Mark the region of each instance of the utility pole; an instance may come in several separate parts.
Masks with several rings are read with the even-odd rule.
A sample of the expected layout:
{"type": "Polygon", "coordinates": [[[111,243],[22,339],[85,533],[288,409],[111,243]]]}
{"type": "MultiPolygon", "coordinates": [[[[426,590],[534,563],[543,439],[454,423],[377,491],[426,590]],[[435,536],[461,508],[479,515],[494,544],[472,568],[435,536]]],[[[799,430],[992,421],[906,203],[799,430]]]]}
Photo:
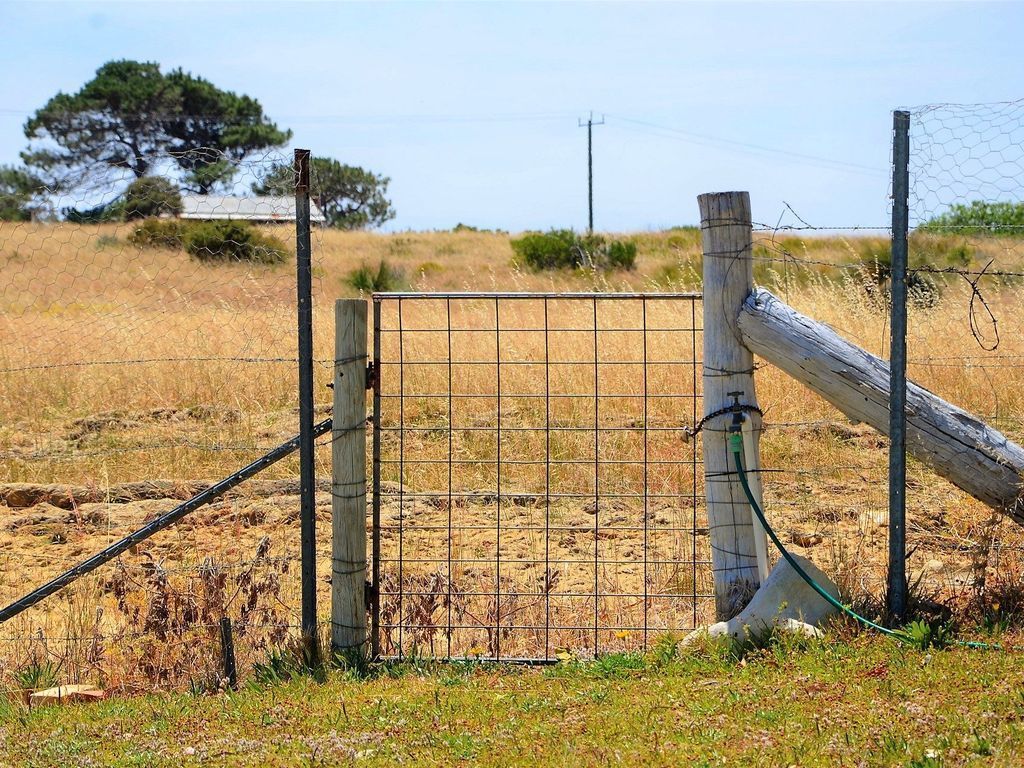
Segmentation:
{"type": "Polygon", "coordinates": [[[579,119],[578,123],[578,127],[586,126],[588,131],[587,136],[588,168],[588,233],[592,233],[594,224],[593,205],[593,161],[592,138],[592,129],[594,125],[603,125],[605,121],[603,114],[600,121],[595,122],[592,110],[587,120],[579,119]]]}

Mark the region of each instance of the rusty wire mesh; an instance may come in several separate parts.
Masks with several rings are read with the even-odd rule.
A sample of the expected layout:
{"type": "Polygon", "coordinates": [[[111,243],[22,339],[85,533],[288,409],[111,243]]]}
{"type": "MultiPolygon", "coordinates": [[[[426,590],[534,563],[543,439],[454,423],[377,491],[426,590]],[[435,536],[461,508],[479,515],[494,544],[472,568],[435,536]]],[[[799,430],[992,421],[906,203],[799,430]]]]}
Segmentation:
{"type": "Polygon", "coordinates": [[[375,295],[376,359],[380,371],[374,421],[376,502],[373,510],[380,610],[376,644],[383,656],[427,655],[446,658],[553,659],[560,653],[586,655],[647,647],[655,635],[695,627],[714,614],[700,450],[683,432],[701,416],[701,302],[696,294],[630,295],[603,294],[375,295]]]}

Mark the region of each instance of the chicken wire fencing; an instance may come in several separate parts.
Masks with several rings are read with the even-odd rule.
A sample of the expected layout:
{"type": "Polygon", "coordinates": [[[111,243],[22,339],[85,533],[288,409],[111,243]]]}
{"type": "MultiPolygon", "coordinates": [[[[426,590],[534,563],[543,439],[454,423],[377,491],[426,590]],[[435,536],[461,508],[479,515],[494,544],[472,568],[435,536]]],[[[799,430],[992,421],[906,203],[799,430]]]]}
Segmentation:
{"type": "MultiPolygon", "coordinates": [[[[296,202],[292,156],[273,150],[245,154],[201,150],[146,156],[145,176],[137,177],[101,158],[36,188],[28,204],[0,226],[0,603],[5,605],[271,450],[298,433],[296,318],[296,202]],[[189,187],[187,177],[213,183],[189,187]]],[[[219,620],[231,617],[240,666],[259,658],[298,628],[300,600],[298,459],[293,456],[0,627],[0,682],[26,688],[50,678],[128,686],[200,681],[219,670],[219,620]]],[[[329,414],[330,336],[318,332],[314,338],[319,419],[329,414]]],[[[320,516],[329,514],[329,453],[317,452],[320,516]]],[[[314,328],[328,332],[332,327],[325,309],[316,306],[314,328]]],[[[328,563],[329,541],[322,541],[321,559],[328,563]]],[[[329,585],[321,584],[321,604],[326,605],[329,585]]]]}
{"type": "MultiPolygon", "coordinates": [[[[1024,275],[1024,101],[968,105],[940,104],[909,109],[909,175],[908,319],[907,323],[908,377],[953,403],[973,412],[1016,443],[1024,442],[1024,392],[1019,385],[1024,368],[1024,315],[1020,292],[1024,275]]],[[[909,549],[926,539],[943,543],[925,569],[922,592],[952,592],[973,597],[985,619],[998,621],[1019,612],[1024,542],[1019,525],[959,492],[963,514],[930,520],[909,530],[909,549]],[[956,566],[964,550],[974,555],[969,568],[956,566]]],[[[921,494],[921,487],[908,483],[907,498],[921,494]]]]}
{"type": "Polygon", "coordinates": [[[702,414],[700,294],[549,294],[375,294],[374,299],[374,361],[373,460],[371,635],[374,655],[539,661],[648,647],[656,635],[696,627],[713,616],[714,604],[699,444],[685,437],[702,414]]]}
{"type": "MultiPolygon", "coordinates": [[[[1024,215],[1021,167],[1024,162],[1024,102],[980,105],[935,105],[910,110],[907,365],[907,379],[974,414],[1018,444],[1024,440],[1024,402],[1019,384],[1024,362],[1020,290],[1024,276],[1024,215]]],[[[764,415],[761,452],[765,505],[771,523],[793,551],[811,558],[838,582],[845,600],[876,616],[885,613],[888,548],[888,438],[864,424],[859,424],[764,361],[758,361],[755,380],[764,415]]],[[[906,490],[906,566],[910,615],[953,616],[995,627],[1021,613],[1024,539],[1018,526],[938,476],[931,468],[908,456],[906,490]]],[[[755,281],[804,314],[825,323],[873,355],[889,360],[893,229],[889,222],[849,221],[819,226],[788,206],[778,221],[754,223],[755,281]]]]}

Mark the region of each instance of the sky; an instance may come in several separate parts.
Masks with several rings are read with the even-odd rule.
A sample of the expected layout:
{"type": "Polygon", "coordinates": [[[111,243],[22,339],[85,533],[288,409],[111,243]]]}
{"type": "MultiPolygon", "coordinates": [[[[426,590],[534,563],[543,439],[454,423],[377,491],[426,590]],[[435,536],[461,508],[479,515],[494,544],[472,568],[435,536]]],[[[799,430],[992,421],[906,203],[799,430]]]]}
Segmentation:
{"type": "Polygon", "coordinates": [[[587,226],[587,132],[578,121],[594,113],[594,194],[595,229],[606,231],[642,231],[698,223],[696,196],[706,191],[750,190],[755,221],[837,227],[887,225],[892,109],[928,104],[1011,101],[1024,97],[1024,5],[1011,3],[775,3],[490,3],[292,3],[280,2],[104,3],[0,2],[0,163],[16,163],[26,141],[21,128],[29,115],[58,91],[76,92],[105,61],[124,58],[158,62],[165,71],[179,67],[260,101],[271,120],[294,131],[292,145],[388,176],[396,216],[386,231],[446,229],[458,223],[514,231],[587,226]]]}

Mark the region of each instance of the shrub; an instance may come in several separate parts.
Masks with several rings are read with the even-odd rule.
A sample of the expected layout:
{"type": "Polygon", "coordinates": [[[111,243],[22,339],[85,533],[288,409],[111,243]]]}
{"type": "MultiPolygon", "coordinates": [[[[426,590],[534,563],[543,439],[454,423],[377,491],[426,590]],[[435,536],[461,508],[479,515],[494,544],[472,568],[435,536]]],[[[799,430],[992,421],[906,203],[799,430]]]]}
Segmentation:
{"type": "Polygon", "coordinates": [[[288,253],[285,245],[275,237],[262,232],[254,226],[246,222],[228,221],[191,222],[185,229],[183,244],[189,254],[202,261],[242,261],[265,264],[283,263],[288,253]]]}
{"type": "Polygon", "coordinates": [[[140,248],[155,248],[178,249],[182,247],[186,228],[185,223],[178,220],[168,220],[146,219],[132,231],[128,238],[130,243],[140,248]]]}
{"type": "Polygon", "coordinates": [[[553,230],[547,233],[529,232],[510,242],[513,250],[527,265],[537,270],[575,267],[580,263],[573,252],[573,248],[576,242],[576,235],[570,230],[553,230]]]}
{"type": "Polygon", "coordinates": [[[635,242],[614,240],[608,242],[603,236],[594,234],[580,235],[569,229],[553,229],[546,233],[529,232],[510,242],[514,252],[530,267],[537,270],[586,267],[605,269],[632,269],[635,263],[637,249],[635,242]]]}
{"type": "Polygon", "coordinates": [[[963,268],[970,266],[973,260],[974,252],[967,242],[961,238],[930,234],[918,231],[911,234],[909,240],[909,250],[911,266],[924,266],[963,268]]]}
{"type": "Polygon", "coordinates": [[[945,213],[931,219],[919,227],[920,230],[939,233],[980,234],[1005,235],[1010,234],[1024,235],[1024,203],[974,201],[968,204],[955,204],[945,213]]]}
{"type": "Polygon", "coordinates": [[[119,206],[123,219],[128,221],[160,216],[176,216],[182,212],[182,202],[179,190],[167,179],[160,177],[143,177],[132,182],[125,192],[119,206]]]}
{"type": "Polygon", "coordinates": [[[382,292],[400,290],[406,286],[405,275],[403,271],[388,264],[387,260],[382,260],[376,270],[364,264],[358,268],[348,273],[344,281],[354,289],[365,293],[382,292]]]}
{"type": "Polygon", "coordinates": [[[122,244],[117,236],[113,235],[103,234],[98,237],[95,244],[96,250],[105,250],[105,249],[118,247],[122,244]]]}
{"type": "Polygon", "coordinates": [[[120,201],[116,200],[112,202],[100,204],[91,208],[81,209],[66,207],[61,209],[61,213],[69,223],[80,224],[96,224],[120,220],[120,201]]]}
{"type": "Polygon", "coordinates": [[[612,240],[607,246],[605,253],[608,268],[613,269],[621,269],[630,270],[634,267],[637,253],[637,248],[635,243],[628,241],[616,241],[612,240]]]}
{"type": "Polygon", "coordinates": [[[285,260],[288,253],[285,245],[275,237],[265,234],[249,223],[238,221],[186,222],[178,220],[163,220],[150,218],[143,221],[129,236],[129,242],[140,248],[151,248],[184,249],[192,256],[202,261],[243,261],[265,264],[279,263],[285,260]]]}

